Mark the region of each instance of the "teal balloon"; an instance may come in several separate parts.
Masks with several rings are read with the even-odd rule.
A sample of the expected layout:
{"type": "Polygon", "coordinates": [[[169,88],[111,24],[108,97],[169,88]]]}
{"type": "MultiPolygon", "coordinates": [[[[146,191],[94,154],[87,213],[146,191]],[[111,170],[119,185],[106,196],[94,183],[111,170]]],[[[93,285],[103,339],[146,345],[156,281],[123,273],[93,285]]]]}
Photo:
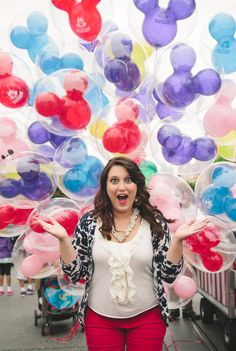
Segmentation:
{"type": "Polygon", "coordinates": [[[141,171],[147,180],[155,173],[157,173],[157,171],[158,171],[156,166],[152,161],[144,160],[139,163],[139,167],[141,171]]]}

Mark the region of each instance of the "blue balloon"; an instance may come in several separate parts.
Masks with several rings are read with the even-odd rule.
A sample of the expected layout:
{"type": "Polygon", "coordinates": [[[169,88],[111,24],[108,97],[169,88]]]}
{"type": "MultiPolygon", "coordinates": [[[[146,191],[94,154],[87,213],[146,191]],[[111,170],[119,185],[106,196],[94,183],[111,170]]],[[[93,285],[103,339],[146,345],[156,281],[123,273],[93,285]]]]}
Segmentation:
{"type": "Polygon", "coordinates": [[[66,172],[63,178],[63,184],[64,186],[69,192],[74,193],[79,193],[86,185],[88,180],[87,178],[87,174],[80,169],[76,168],[72,168],[66,172]]]}
{"type": "Polygon", "coordinates": [[[213,169],[211,176],[214,186],[225,186],[229,188],[232,188],[236,183],[236,170],[227,165],[219,165],[213,169]]]}
{"type": "Polygon", "coordinates": [[[204,210],[207,214],[212,215],[218,215],[223,214],[225,210],[224,207],[224,203],[226,199],[232,197],[232,193],[229,188],[223,186],[219,186],[215,187],[214,185],[210,185],[202,192],[201,199],[201,203],[204,210]]]}
{"type": "Polygon", "coordinates": [[[63,146],[62,154],[62,158],[59,162],[63,165],[70,165],[70,167],[80,164],[84,164],[87,154],[87,147],[83,140],[79,138],[73,138],[68,141],[68,142],[64,148],[63,146]]]}

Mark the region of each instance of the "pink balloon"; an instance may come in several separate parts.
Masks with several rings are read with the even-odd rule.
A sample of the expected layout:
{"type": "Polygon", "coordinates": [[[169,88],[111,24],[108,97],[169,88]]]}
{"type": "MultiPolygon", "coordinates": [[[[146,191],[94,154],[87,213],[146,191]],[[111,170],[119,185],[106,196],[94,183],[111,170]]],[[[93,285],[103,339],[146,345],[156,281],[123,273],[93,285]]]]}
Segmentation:
{"type": "Polygon", "coordinates": [[[174,234],[178,227],[185,223],[185,217],[182,210],[179,208],[170,208],[169,206],[169,208],[162,210],[161,210],[167,219],[168,218],[177,220],[173,223],[169,223],[168,225],[170,232],[174,234]]]}
{"type": "Polygon", "coordinates": [[[197,285],[195,281],[191,278],[186,276],[181,276],[176,280],[172,286],[177,296],[181,298],[186,299],[192,298],[197,291],[197,285]]]}
{"type": "Polygon", "coordinates": [[[125,98],[120,99],[117,103],[115,107],[115,114],[118,120],[120,121],[124,121],[128,119],[136,120],[138,118],[139,114],[139,108],[138,104],[134,99],[125,97],[125,98]]]}
{"type": "Polygon", "coordinates": [[[21,272],[24,276],[29,277],[39,274],[42,269],[45,262],[41,255],[37,254],[33,254],[33,255],[26,257],[22,262],[20,269],[21,272]]]}
{"type": "Polygon", "coordinates": [[[17,126],[14,120],[11,119],[7,117],[3,117],[1,118],[0,119],[0,162],[5,159],[12,159],[17,156],[20,152],[29,150],[28,146],[24,140],[17,137],[17,126]]]}

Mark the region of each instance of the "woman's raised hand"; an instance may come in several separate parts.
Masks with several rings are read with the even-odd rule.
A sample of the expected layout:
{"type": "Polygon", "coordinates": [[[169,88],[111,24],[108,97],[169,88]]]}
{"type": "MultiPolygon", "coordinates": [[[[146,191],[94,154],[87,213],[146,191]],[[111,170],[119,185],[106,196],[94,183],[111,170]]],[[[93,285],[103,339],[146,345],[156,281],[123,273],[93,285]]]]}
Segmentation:
{"type": "Polygon", "coordinates": [[[207,219],[199,220],[193,219],[189,219],[182,225],[178,227],[174,235],[174,238],[181,241],[194,234],[201,231],[206,228],[209,223],[209,220],[207,219]]]}
{"type": "Polygon", "coordinates": [[[57,238],[61,241],[62,241],[68,238],[68,235],[64,227],[60,224],[52,217],[48,217],[51,223],[46,222],[39,218],[37,218],[38,223],[42,226],[44,230],[50,234],[51,234],[57,238]]]}

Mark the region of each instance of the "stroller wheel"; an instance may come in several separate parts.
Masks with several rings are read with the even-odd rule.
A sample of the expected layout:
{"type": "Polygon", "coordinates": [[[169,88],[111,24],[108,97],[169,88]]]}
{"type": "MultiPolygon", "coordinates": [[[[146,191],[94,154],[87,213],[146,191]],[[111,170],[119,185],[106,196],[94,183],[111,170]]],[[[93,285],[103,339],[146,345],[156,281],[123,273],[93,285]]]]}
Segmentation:
{"type": "Polygon", "coordinates": [[[38,326],[38,319],[40,319],[42,317],[40,313],[39,315],[37,310],[34,310],[34,325],[37,326],[38,326]]]}
{"type": "Polygon", "coordinates": [[[49,319],[43,318],[43,322],[41,332],[42,336],[50,336],[48,335],[52,334],[52,321],[49,319]]]}

